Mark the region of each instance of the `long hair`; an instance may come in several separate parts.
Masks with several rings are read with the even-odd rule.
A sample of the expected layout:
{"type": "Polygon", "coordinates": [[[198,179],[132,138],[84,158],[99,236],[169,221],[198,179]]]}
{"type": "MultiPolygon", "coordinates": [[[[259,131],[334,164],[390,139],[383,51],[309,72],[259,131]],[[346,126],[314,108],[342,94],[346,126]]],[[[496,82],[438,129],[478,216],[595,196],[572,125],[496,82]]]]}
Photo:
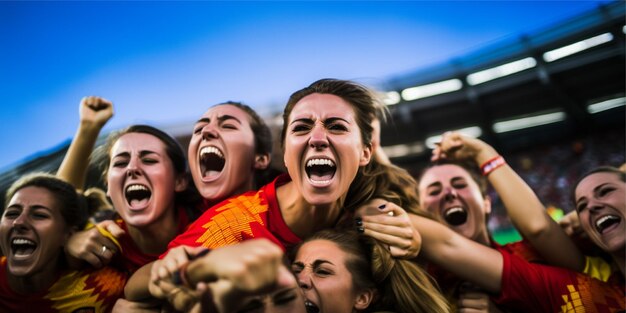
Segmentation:
{"type": "Polygon", "coordinates": [[[352,277],[352,286],[358,292],[373,288],[376,292],[376,296],[368,308],[363,312],[371,312],[392,311],[406,313],[438,313],[449,312],[448,304],[426,272],[413,261],[393,258],[387,249],[372,238],[358,233],[352,230],[336,230],[327,229],[318,232],[308,238],[293,250],[291,260],[303,243],[315,240],[326,240],[334,243],[349,256],[345,265],[352,277]]]}

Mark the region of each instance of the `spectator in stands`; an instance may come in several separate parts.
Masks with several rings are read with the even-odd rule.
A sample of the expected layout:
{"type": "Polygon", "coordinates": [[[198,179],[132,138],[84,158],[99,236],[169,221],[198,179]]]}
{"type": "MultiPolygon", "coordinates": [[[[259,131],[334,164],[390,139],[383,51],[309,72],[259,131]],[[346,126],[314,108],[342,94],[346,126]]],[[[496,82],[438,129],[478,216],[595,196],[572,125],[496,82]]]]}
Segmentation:
{"type": "Polygon", "coordinates": [[[4,255],[0,259],[0,311],[5,312],[108,312],[118,298],[122,296],[123,286],[127,276],[123,273],[107,267],[101,269],[71,270],[65,261],[64,247],[72,233],[82,229],[87,222],[88,214],[87,201],[77,194],[73,186],[49,174],[36,173],[23,177],[14,183],[7,192],[5,210],[0,221],[0,247],[4,255]]]}
{"type": "MultiPolygon", "coordinates": [[[[354,209],[377,195],[371,184],[374,175],[387,172],[387,166],[371,160],[371,120],[375,113],[371,92],[363,86],[348,81],[325,79],[316,82],[292,95],[284,112],[283,142],[285,149],[285,162],[290,176],[279,176],[275,181],[256,192],[250,192],[223,202],[220,207],[206,213],[190,226],[189,230],[171,243],[171,248],[183,245],[200,246],[214,248],[256,237],[268,238],[283,248],[291,248],[303,238],[319,230],[335,226],[345,216],[352,219],[346,212],[354,212],[354,209]]],[[[392,222],[383,230],[368,229],[368,235],[381,240],[388,245],[394,255],[414,257],[419,249],[419,238],[411,227],[406,213],[399,208],[389,217],[392,222]]],[[[187,261],[167,255],[159,269],[153,269],[152,285],[159,285],[160,280],[167,280],[172,269],[187,261]]],[[[126,289],[127,297],[146,296],[142,288],[143,283],[137,284],[139,292],[129,294],[130,281],[126,289]]],[[[393,209],[382,206],[378,211],[385,214],[393,209]]],[[[408,187],[400,184],[397,189],[402,190],[408,187]]],[[[383,190],[391,194],[397,190],[383,190]]],[[[389,195],[390,202],[397,199],[389,195]]],[[[390,185],[389,180],[380,179],[390,185]]]]}

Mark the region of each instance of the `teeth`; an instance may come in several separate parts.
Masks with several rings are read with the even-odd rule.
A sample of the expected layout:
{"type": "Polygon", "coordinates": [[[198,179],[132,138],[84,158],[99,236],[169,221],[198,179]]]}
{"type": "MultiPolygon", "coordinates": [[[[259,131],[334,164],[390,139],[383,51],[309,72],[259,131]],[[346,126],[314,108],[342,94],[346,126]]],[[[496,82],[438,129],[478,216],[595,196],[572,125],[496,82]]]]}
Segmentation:
{"type": "Polygon", "coordinates": [[[600,228],[602,224],[606,221],[613,219],[618,219],[614,216],[611,215],[607,215],[602,217],[596,221],[596,227],[599,228],[600,228]]]}
{"type": "Polygon", "coordinates": [[[459,212],[463,212],[464,210],[460,207],[455,207],[451,208],[445,211],[445,215],[449,215],[453,213],[459,212]]]}
{"type": "Polygon", "coordinates": [[[312,159],[307,162],[306,166],[309,167],[316,165],[325,165],[333,167],[335,166],[335,164],[332,160],[328,159],[312,159]]]}
{"type": "Polygon", "coordinates": [[[224,158],[222,152],[218,149],[217,148],[212,146],[201,148],[200,155],[203,156],[207,154],[215,154],[219,156],[220,158],[224,158]]]}
{"type": "Polygon", "coordinates": [[[17,238],[12,241],[12,244],[17,245],[26,245],[26,244],[30,245],[34,245],[36,244],[32,241],[26,239],[18,238],[17,238]]]}
{"type": "Polygon", "coordinates": [[[127,187],[126,191],[128,192],[133,191],[137,191],[141,190],[148,191],[147,187],[143,185],[134,184],[136,185],[131,185],[127,187]]]}

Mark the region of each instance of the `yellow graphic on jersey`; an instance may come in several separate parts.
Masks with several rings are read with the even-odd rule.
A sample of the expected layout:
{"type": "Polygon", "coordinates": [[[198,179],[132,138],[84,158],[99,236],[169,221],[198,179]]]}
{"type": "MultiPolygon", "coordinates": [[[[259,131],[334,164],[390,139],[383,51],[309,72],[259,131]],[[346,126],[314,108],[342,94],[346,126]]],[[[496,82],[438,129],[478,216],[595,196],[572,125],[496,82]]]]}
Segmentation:
{"type": "Polygon", "coordinates": [[[218,213],[207,223],[201,226],[207,230],[195,241],[203,246],[211,249],[243,241],[242,240],[242,233],[254,236],[249,223],[256,222],[264,226],[264,223],[260,215],[268,210],[268,206],[260,196],[260,192],[250,196],[241,196],[228,200],[228,203],[216,209],[218,213]]]}

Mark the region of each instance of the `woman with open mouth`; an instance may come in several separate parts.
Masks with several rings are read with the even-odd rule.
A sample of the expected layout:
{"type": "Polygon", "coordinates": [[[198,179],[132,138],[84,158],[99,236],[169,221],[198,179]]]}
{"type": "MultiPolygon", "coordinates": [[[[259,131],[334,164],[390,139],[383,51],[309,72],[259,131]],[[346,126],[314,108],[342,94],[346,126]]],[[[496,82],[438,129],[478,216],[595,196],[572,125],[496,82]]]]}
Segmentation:
{"type": "MultiPolygon", "coordinates": [[[[419,191],[420,205],[434,216],[437,221],[463,236],[486,246],[503,248],[530,262],[540,262],[569,268],[577,271],[581,270],[585,263],[577,261],[581,255],[576,247],[562,231],[560,227],[546,212],[545,208],[533,191],[502,158],[494,148],[481,140],[464,136],[455,132],[449,132],[444,134],[438,148],[433,151],[435,163],[422,172],[419,182],[419,191]],[[524,240],[500,246],[491,236],[487,227],[488,216],[491,211],[491,200],[486,193],[486,178],[501,199],[513,223],[523,236],[524,240]]],[[[488,295],[481,292],[480,288],[472,288],[454,276],[434,266],[430,266],[429,270],[437,279],[451,303],[458,304],[460,309],[467,303],[476,303],[476,301],[464,301],[466,295],[473,298],[482,297],[483,301],[488,303],[488,295]]]]}
{"type": "MultiPolygon", "coordinates": [[[[626,232],[623,221],[626,210],[626,179],[624,173],[612,168],[600,168],[584,176],[576,186],[575,193],[576,208],[583,228],[591,240],[601,249],[612,256],[612,265],[603,266],[588,259],[585,270],[590,275],[566,268],[532,263],[506,248],[498,246],[491,248],[471,240],[436,222],[416,216],[412,217],[415,224],[423,238],[422,255],[431,262],[476,285],[489,294],[492,301],[505,308],[526,312],[556,312],[566,308],[577,311],[600,312],[623,312],[626,308],[624,296],[625,285],[624,262],[626,232]]],[[[444,141],[436,153],[444,153],[448,156],[455,153],[455,149],[460,149],[456,140],[444,141]]],[[[494,166],[492,175],[497,173],[502,166],[494,166]]],[[[557,236],[546,240],[557,240],[557,236]]],[[[552,253],[559,253],[559,247],[552,253]]]]}
{"type": "MultiPolygon", "coordinates": [[[[318,230],[335,227],[342,220],[350,221],[352,227],[359,228],[367,234],[383,241],[393,253],[407,257],[415,257],[419,249],[419,237],[411,226],[408,214],[400,209],[392,213],[393,217],[382,214],[380,219],[388,218],[384,230],[374,230],[375,221],[371,221],[370,228],[354,225],[350,212],[377,195],[373,193],[368,193],[373,167],[379,168],[386,166],[374,161],[370,162],[371,152],[372,118],[376,115],[375,97],[369,89],[350,81],[322,79],[293,94],[288,101],[283,116],[284,124],[281,138],[284,150],[284,161],[289,175],[282,175],[256,192],[249,192],[226,200],[206,212],[181,235],[170,244],[170,250],[157,268],[153,268],[150,288],[158,290],[160,280],[167,280],[170,273],[187,261],[186,246],[203,246],[211,249],[253,238],[265,237],[287,250],[318,230]]],[[[377,213],[387,213],[392,210],[383,206],[377,213]]]]}
{"type": "MultiPolygon", "coordinates": [[[[144,265],[156,259],[165,251],[170,240],[182,232],[195,216],[199,216],[200,198],[196,191],[188,181],[188,174],[185,154],[177,141],[169,135],[154,127],[146,125],[134,125],[108,135],[107,142],[94,153],[102,170],[107,189],[106,193],[110,198],[116,213],[114,220],[103,221],[94,227],[74,234],[66,247],[67,254],[77,268],[85,261],[95,267],[101,267],[106,264],[110,264],[131,274],[144,265]]],[[[78,189],[83,189],[90,152],[100,130],[113,113],[112,103],[104,99],[96,97],[86,97],[81,102],[80,112],[81,120],[79,128],[57,175],[70,182],[78,189]]]]}
{"type": "Polygon", "coordinates": [[[64,247],[72,233],[82,229],[87,222],[89,211],[85,204],[91,202],[80,199],[73,186],[49,174],[38,173],[25,176],[15,182],[7,192],[7,202],[0,223],[0,247],[3,255],[0,259],[0,311],[5,312],[109,312],[117,299],[123,295],[123,287],[128,275],[109,267],[99,269],[71,270],[65,261],[64,247]]]}

